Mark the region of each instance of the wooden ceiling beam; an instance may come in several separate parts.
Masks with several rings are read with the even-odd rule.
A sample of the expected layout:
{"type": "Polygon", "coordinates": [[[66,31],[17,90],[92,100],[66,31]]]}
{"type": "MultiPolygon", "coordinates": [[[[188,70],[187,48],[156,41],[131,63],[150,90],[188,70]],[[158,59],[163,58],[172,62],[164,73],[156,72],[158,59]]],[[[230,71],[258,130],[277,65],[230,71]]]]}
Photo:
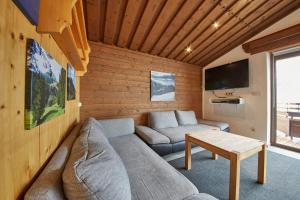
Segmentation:
{"type": "Polygon", "coordinates": [[[140,21],[133,36],[132,40],[129,45],[130,49],[135,50],[136,50],[140,49],[142,45],[150,31],[152,27],[159,15],[166,2],[166,0],[148,0],[146,7],[143,13],[140,21]]]}
{"type": "Polygon", "coordinates": [[[210,63],[214,60],[220,57],[228,52],[234,48],[240,45],[245,41],[249,40],[252,37],[273,24],[286,16],[295,10],[300,8],[300,2],[298,1],[281,1],[281,2],[268,11],[260,18],[253,23],[252,26],[251,30],[246,32],[242,31],[245,34],[243,34],[239,37],[233,37],[227,42],[222,45],[220,50],[212,52],[209,56],[206,56],[205,60],[198,64],[203,67],[210,63]]]}
{"type": "MultiPolygon", "coordinates": [[[[223,37],[217,38],[217,40],[213,41],[190,62],[193,63],[200,63],[207,55],[208,54],[221,46],[229,40],[234,37],[241,37],[242,33],[241,32],[243,29],[245,33],[246,32],[251,31],[252,27],[252,23],[257,20],[267,12],[271,13],[270,12],[274,6],[275,6],[281,2],[281,0],[274,0],[270,1],[268,0],[266,3],[261,6],[258,7],[247,15],[236,24],[233,28],[229,29],[228,30],[223,37]]],[[[291,0],[286,0],[289,1],[291,0]]]]}
{"type": "Polygon", "coordinates": [[[205,0],[188,0],[190,1],[185,1],[184,5],[182,7],[175,17],[166,30],[161,36],[151,51],[152,56],[153,55],[157,55],[161,50],[176,34],[184,25],[191,17],[197,9],[203,2],[205,0]]]}
{"type": "Polygon", "coordinates": [[[158,55],[162,57],[167,57],[171,52],[174,48],[175,48],[194,30],[196,26],[200,24],[204,19],[217,5],[220,1],[218,0],[205,0],[200,6],[197,10],[188,21],[168,43],[161,51],[158,55]]]}
{"type": "Polygon", "coordinates": [[[129,43],[132,37],[134,32],[136,29],[141,17],[142,13],[144,12],[145,6],[147,2],[146,0],[128,0],[124,17],[123,23],[122,23],[120,32],[117,45],[120,47],[128,47],[128,43],[129,43]]]}
{"type": "Polygon", "coordinates": [[[100,13],[100,1],[98,0],[87,0],[86,2],[86,6],[88,11],[86,14],[87,17],[86,22],[87,20],[87,25],[88,39],[92,41],[98,41],[100,37],[100,33],[99,26],[95,26],[95,24],[100,24],[100,18],[101,20],[100,13]]]}
{"type": "Polygon", "coordinates": [[[104,34],[105,28],[106,14],[106,10],[107,0],[100,0],[100,13],[99,28],[99,37],[100,37],[99,39],[102,43],[104,40],[104,34]]]}
{"type": "Polygon", "coordinates": [[[165,5],[158,18],[152,27],[140,50],[143,52],[148,53],[152,48],[159,38],[162,33],[164,32],[179,10],[184,2],[184,0],[173,0],[171,1],[167,1],[165,5]]]}
{"type": "Polygon", "coordinates": [[[229,23],[229,22],[234,20],[238,14],[240,12],[249,5],[250,5],[251,1],[239,1],[235,3],[228,10],[227,12],[218,19],[216,21],[220,26],[216,28],[212,26],[208,28],[200,35],[195,40],[192,44],[192,48],[193,50],[192,52],[188,54],[184,51],[181,52],[179,56],[176,57],[177,60],[180,60],[184,62],[188,62],[191,58],[195,56],[201,51],[198,47],[206,41],[207,41],[215,34],[221,29],[229,23]]]}
{"type": "Polygon", "coordinates": [[[254,54],[266,51],[269,51],[277,49],[286,47],[287,46],[295,45],[300,43],[300,24],[297,24],[297,25],[290,27],[274,33],[255,40],[246,43],[242,45],[243,48],[246,53],[254,54]]]}
{"type": "Polygon", "coordinates": [[[199,37],[206,29],[210,28],[215,21],[226,12],[226,9],[232,5],[235,1],[236,0],[222,0],[205,18],[189,35],[185,37],[183,41],[178,45],[172,51],[168,56],[168,58],[173,59],[177,59],[177,56],[188,46],[195,40],[195,38],[199,37]]]}
{"type": "Polygon", "coordinates": [[[106,18],[105,22],[104,39],[104,43],[109,44],[116,44],[117,39],[120,31],[120,28],[124,14],[124,11],[126,6],[127,0],[108,0],[107,3],[106,18]]]}
{"type": "Polygon", "coordinates": [[[204,40],[201,44],[196,47],[195,46],[191,56],[189,56],[189,59],[186,59],[186,62],[193,63],[199,60],[200,58],[201,52],[208,48],[209,48],[209,46],[214,44],[216,41],[225,36],[226,36],[229,31],[235,28],[241,23],[241,25],[245,26],[247,25],[243,20],[253,13],[256,10],[260,7],[261,7],[265,6],[263,5],[269,1],[267,0],[254,0],[243,9],[242,12],[238,13],[228,22],[222,26],[213,34],[208,38],[204,40]]]}

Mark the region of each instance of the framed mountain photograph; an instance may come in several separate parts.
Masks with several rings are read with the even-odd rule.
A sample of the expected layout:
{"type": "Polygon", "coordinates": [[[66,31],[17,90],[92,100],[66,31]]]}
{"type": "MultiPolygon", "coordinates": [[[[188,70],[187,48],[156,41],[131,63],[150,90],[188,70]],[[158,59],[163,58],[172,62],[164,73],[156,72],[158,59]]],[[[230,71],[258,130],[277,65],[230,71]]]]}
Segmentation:
{"type": "Polygon", "coordinates": [[[26,71],[25,110],[25,129],[31,129],[39,125],[56,117],[65,113],[65,92],[66,72],[64,68],[56,62],[54,58],[48,53],[33,39],[29,39],[27,42],[27,50],[26,71]]]}
{"type": "Polygon", "coordinates": [[[76,72],[74,68],[73,68],[71,64],[68,64],[67,67],[67,100],[72,100],[76,99],[76,72]]]}
{"type": "Polygon", "coordinates": [[[155,71],[151,71],[151,101],[174,101],[175,99],[175,74],[171,73],[159,72],[155,71]]]}

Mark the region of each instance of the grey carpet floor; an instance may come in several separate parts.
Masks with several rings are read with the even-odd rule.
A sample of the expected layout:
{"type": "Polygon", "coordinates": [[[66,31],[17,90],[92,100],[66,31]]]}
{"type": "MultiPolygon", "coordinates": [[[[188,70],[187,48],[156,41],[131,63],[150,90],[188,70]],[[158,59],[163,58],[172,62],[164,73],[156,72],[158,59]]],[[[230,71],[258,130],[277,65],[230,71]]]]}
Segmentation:
{"type": "MultiPolygon", "coordinates": [[[[267,183],[263,185],[256,183],[257,173],[257,155],[244,160],[241,163],[240,195],[240,200],[295,200],[300,199],[300,160],[295,159],[268,151],[267,158],[267,183]]],[[[192,168],[189,172],[184,169],[184,157],[168,162],[185,176],[193,183],[194,183],[200,192],[208,193],[220,199],[228,199],[229,191],[229,161],[219,156],[218,160],[211,160],[211,153],[207,151],[203,151],[192,155],[192,168]]]]}

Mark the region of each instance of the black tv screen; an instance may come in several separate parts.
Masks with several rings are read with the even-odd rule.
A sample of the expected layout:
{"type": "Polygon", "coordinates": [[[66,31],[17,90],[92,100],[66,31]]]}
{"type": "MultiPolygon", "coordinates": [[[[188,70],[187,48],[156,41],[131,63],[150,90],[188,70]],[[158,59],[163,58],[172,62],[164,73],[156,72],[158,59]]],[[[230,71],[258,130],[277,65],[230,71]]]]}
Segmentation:
{"type": "Polygon", "coordinates": [[[216,90],[225,89],[240,88],[249,87],[249,63],[248,59],[244,59],[246,60],[243,60],[224,65],[208,69],[205,70],[205,90],[216,90]]]}

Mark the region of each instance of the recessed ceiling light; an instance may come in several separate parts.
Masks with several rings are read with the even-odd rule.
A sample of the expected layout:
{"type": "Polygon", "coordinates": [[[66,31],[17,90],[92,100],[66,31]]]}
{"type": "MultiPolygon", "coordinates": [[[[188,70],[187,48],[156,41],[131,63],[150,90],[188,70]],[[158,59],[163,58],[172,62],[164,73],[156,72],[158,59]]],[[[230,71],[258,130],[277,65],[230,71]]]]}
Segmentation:
{"type": "Polygon", "coordinates": [[[214,22],[213,25],[214,28],[218,28],[220,26],[218,22],[214,22]]]}
{"type": "Polygon", "coordinates": [[[189,46],[184,50],[188,53],[190,53],[192,50],[191,46],[189,46]]]}

